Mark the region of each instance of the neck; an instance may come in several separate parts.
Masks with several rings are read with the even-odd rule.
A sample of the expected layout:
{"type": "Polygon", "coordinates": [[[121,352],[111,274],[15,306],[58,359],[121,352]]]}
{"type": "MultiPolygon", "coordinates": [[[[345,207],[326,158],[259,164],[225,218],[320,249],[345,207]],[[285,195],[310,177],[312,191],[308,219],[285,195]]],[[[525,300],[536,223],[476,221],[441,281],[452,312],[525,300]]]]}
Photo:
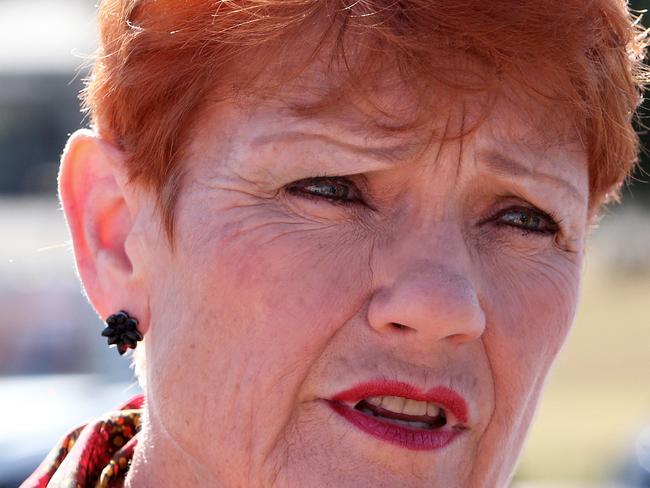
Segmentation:
{"type": "Polygon", "coordinates": [[[142,419],[142,427],[138,435],[138,443],[135,449],[132,462],[123,485],[124,488],[143,488],[154,487],[159,488],[183,486],[205,486],[220,487],[224,485],[198,463],[176,442],[165,432],[156,432],[152,427],[148,417],[149,413],[147,408],[142,419]]]}

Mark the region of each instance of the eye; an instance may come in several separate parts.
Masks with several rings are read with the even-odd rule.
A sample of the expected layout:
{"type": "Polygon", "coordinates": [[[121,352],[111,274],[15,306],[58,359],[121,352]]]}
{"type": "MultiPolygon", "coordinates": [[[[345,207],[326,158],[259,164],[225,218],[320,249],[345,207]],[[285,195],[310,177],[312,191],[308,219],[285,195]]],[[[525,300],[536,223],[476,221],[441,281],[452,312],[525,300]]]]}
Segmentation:
{"type": "Polygon", "coordinates": [[[363,203],[360,193],[357,187],[350,179],[343,177],[313,177],[297,181],[290,184],[286,187],[286,191],[306,198],[315,199],[328,200],[332,203],[341,204],[346,204],[363,203]]]}
{"type": "Polygon", "coordinates": [[[518,228],[527,232],[531,232],[539,234],[548,235],[556,234],[559,230],[559,226],[558,222],[545,212],[536,209],[525,207],[512,207],[499,212],[494,219],[497,224],[518,228]]]}

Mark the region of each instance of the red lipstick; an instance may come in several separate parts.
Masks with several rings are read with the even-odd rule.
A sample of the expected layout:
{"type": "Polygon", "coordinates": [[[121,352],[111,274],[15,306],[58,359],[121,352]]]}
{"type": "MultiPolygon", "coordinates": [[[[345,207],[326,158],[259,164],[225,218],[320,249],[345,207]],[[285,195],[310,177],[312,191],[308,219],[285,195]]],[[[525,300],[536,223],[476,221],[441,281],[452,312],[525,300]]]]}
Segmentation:
{"type": "Polygon", "coordinates": [[[356,427],[368,434],[385,441],[413,450],[433,450],[440,449],[446,446],[467,429],[468,414],[467,404],[461,395],[447,387],[440,386],[424,391],[406,383],[387,381],[376,381],[362,384],[337,394],[328,402],[332,409],[356,427]],[[394,396],[413,400],[430,402],[443,408],[447,416],[447,423],[443,427],[435,428],[417,428],[406,425],[399,425],[379,416],[373,416],[349,405],[371,397],[383,397],[394,396]]]}

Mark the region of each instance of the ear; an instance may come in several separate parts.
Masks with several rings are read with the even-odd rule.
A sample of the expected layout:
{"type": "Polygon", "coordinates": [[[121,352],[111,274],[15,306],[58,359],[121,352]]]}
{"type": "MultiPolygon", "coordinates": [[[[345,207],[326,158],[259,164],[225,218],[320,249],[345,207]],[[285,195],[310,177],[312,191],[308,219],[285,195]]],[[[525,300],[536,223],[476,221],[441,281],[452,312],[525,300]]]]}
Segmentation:
{"type": "Polygon", "coordinates": [[[76,132],[70,138],[63,153],[59,175],[59,195],[72,239],[77,268],[88,299],[101,318],[105,319],[111,314],[124,310],[139,320],[139,328],[142,333],[146,332],[149,322],[148,299],[142,274],[141,258],[134,229],[134,223],[142,202],[136,188],[128,183],[124,153],[114,145],[100,138],[91,131],[85,129],[76,132]]]}

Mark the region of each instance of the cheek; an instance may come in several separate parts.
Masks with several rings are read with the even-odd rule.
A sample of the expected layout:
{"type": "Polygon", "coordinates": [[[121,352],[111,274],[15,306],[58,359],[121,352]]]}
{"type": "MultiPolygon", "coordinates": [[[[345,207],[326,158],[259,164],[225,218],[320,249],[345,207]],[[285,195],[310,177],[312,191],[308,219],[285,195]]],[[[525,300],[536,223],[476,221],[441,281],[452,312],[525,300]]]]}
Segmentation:
{"type": "Polygon", "coordinates": [[[484,292],[483,301],[487,322],[483,342],[494,385],[494,408],[477,455],[479,472],[492,473],[496,480],[515,466],[535,411],[547,373],[570,328],[577,302],[581,261],[581,255],[558,254],[557,249],[550,253],[523,254],[505,246],[498,249],[485,250],[477,260],[482,278],[480,287],[484,292]],[[501,454],[494,456],[495,449],[501,454]]]}
{"type": "Polygon", "coordinates": [[[549,369],[564,341],[572,323],[577,303],[581,262],[580,255],[542,254],[526,257],[510,255],[507,251],[499,260],[494,260],[484,274],[487,278],[483,290],[489,290],[489,298],[486,302],[488,323],[484,337],[485,348],[492,369],[495,385],[495,424],[511,435],[511,452],[518,452],[537,404],[537,400],[549,369]]]}
{"type": "Polygon", "coordinates": [[[541,253],[537,255],[521,256],[511,256],[505,255],[500,259],[496,268],[487,273],[488,283],[484,289],[490,290],[491,300],[490,315],[495,317],[494,334],[500,337],[508,337],[509,347],[515,349],[526,357],[543,359],[554,356],[564,340],[573,319],[577,304],[581,263],[578,255],[567,255],[556,253],[541,253]]]}
{"type": "MultiPolygon", "coordinates": [[[[335,225],[301,221],[269,208],[268,212],[258,205],[218,211],[210,221],[202,220],[206,212],[197,212],[196,216],[178,215],[185,228],[178,228],[179,240],[172,281],[166,274],[166,289],[152,309],[166,311],[152,334],[152,369],[157,368],[164,380],[151,385],[167,391],[152,395],[157,398],[169,396],[167,416],[175,425],[167,428],[189,446],[208,436],[224,437],[223,425],[217,425],[213,432],[204,422],[194,424],[190,431],[176,419],[198,402],[216,418],[233,418],[230,443],[255,437],[255,446],[263,449],[281,435],[297,413],[292,410],[305,398],[298,398],[300,386],[334,334],[364,303],[369,288],[368,261],[370,241],[348,233],[346,224],[335,225]],[[256,413],[259,398],[265,398],[263,415],[256,413]],[[169,385],[185,385],[181,391],[174,391],[169,385]]],[[[211,440],[204,445],[220,445],[211,440]]]]}
{"type": "Polygon", "coordinates": [[[204,262],[212,263],[218,277],[212,278],[204,276],[197,286],[213,289],[219,285],[220,296],[215,298],[240,317],[246,317],[247,322],[243,324],[223,324],[224,327],[234,327],[237,335],[245,333],[245,329],[255,329],[254,337],[274,340],[280,350],[265,349],[264,354],[283,355],[283,346],[307,348],[300,356],[311,357],[307,352],[331,335],[360,306],[369,289],[370,277],[367,267],[370,246],[369,240],[360,238],[344,225],[322,224],[276,219],[258,211],[259,215],[247,221],[245,226],[230,235],[221,234],[216,228],[215,238],[206,251],[204,262]]]}

